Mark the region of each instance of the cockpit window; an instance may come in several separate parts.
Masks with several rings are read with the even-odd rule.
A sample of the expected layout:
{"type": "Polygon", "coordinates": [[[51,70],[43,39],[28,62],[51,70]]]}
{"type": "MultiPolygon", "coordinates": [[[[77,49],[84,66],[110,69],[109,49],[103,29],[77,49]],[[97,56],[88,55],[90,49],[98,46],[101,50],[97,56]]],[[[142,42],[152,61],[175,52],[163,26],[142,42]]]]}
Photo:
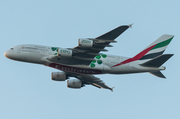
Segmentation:
{"type": "Polygon", "coordinates": [[[9,50],[13,50],[13,48],[12,48],[9,50]]]}

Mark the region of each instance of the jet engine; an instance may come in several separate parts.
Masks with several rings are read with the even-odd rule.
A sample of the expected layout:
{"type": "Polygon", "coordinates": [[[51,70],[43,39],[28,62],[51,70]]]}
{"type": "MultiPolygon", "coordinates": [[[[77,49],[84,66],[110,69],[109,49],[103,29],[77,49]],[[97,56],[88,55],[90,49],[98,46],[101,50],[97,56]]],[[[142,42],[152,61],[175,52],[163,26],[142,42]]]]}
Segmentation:
{"type": "Polygon", "coordinates": [[[81,38],[79,39],[78,40],[78,45],[85,48],[89,48],[93,47],[93,40],[90,40],[86,38],[87,39],[83,39],[81,38]]]}
{"type": "Polygon", "coordinates": [[[67,78],[65,73],[61,72],[52,72],[51,76],[52,78],[52,80],[57,81],[65,81],[67,78]]]}
{"type": "Polygon", "coordinates": [[[68,80],[67,81],[67,87],[72,88],[81,88],[82,86],[82,82],[80,80],[76,79],[70,79],[68,80]]]}
{"type": "Polygon", "coordinates": [[[63,48],[59,48],[58,51],[58,56],[71,57],[72,57],[72,50],[67,49],[63,48]]]}

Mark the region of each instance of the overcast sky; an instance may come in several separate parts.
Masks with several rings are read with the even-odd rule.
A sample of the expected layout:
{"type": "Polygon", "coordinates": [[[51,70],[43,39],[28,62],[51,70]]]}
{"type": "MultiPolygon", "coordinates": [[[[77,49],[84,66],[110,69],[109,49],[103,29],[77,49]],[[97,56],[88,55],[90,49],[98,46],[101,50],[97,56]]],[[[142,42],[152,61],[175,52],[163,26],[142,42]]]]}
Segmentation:
{"type": "Polygon", "coordinates": [[[88,1],[84,0],[53,0],[49,1],[41,0],[0,0],[0,53],[1,66],[0,75],[0,119],[55,119],[59,118],[64,119],[140,119],[180,119],[180,94],[179,61],[180,55],[179,51],[180,39],[179,33],[180,23],[180,2],[177,0],[124,0],[92,0],[88,1]],[[133,27],[129,29],[116,39],[118,42],[112,48],[108,48],[107,54],[111,54],[123,56],[132,57],[138,53],[155,40],[164,34],[176,35],[164,53],[176,54],[164,64],[167,68],[163,73],[168,79],[162,79],[154,76],[148,73],[121,75],[96,75],[100,78],[110,87],[115,86],[114,92],[104,89],[99,89],[90,85],[79,89],[73,89],[67,88],[66,81],[62,82],[51,81],[51,72],[56,72],[57,70],[41,65],[19,62],[7,59],[3,54],[7,50],[14,46],[21,44],[35,44],[68,48],[74,47],[78,45],[78,38],[94,38],[103,34],[121,25],[128,25],[134,23],[133,27]]]}

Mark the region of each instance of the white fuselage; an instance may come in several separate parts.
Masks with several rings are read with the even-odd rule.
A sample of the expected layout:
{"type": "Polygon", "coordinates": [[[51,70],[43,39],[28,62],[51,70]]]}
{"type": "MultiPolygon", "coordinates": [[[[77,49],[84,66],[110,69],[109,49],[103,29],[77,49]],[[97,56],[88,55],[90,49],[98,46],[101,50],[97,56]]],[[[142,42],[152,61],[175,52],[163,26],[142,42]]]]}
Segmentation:
{"type": "Polygon", "coordinates": [[[56,48],[58,47],[53,47],[37,45],[32,45],[26,44],[28,45],[19,45],[12,48],[4,53],[4,54],[7,58],[19,61],[41,64],[67,72],[83,74],[105,74],[103,73],[112,74],[123,74],[132,73],[149,72],[163,70],[166,68],[162,67],[158,67],[160,68],[154,67],[145,67],[138,64],[141,64],[146,61],[138,60],[134,61],[124,64],[117,66],[115,66],[115,65],[120,63],[130,58],[119,56],[102,54],[106,56],[105,57],[99,56],[101,57],[97,59],[95,56],[94,61],[95,62],[92,61],[90,65],[70,65],[69,66],[68,61],[72,59],[69,56],[69,60],[67,60],[59,62],[54,62],[50,60],[48,60],[57,55],[57,51],[52,48],[56,48]]]}

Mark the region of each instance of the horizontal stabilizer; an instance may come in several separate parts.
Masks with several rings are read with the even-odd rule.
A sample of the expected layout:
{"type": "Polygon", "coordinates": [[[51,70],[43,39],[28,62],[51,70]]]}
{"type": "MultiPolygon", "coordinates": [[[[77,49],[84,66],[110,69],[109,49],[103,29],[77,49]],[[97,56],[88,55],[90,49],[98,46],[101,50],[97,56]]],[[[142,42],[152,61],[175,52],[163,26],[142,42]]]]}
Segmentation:
{"type": "Polygon", "coordinates": [[[165,55],[161,55],[153,59],[142,64],[141,65],[141,66],[152,67],[159,67],[163,64],[170,58],[174,55],[172,54],[163,54],[165,55]]]}
{"type": "Polygon", "coordinates": [[[161,78],[166,78],[160,71],[157,71],[153,72],[148,72],[151,73],[153,75],[154,75],[161,78]]]}

